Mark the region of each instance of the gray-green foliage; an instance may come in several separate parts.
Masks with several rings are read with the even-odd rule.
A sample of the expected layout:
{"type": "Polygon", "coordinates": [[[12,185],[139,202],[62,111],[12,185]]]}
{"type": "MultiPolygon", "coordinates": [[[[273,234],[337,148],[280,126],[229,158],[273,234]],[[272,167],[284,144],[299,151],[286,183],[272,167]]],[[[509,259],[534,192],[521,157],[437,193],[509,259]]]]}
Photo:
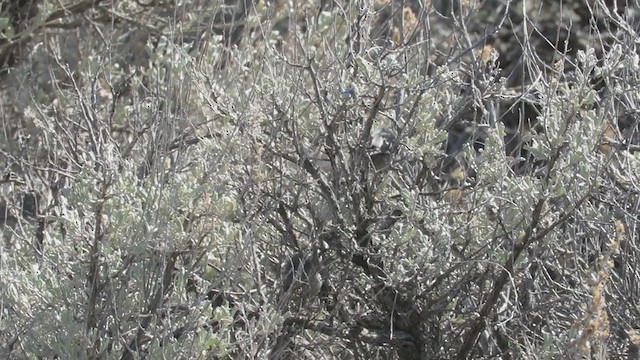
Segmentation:
{"type": "MultiPolygon", "coordinates": [[[[576,33],[599,41],[604,35],[588,35],[576,0],[557,20],[558,4],[545,4],[524,18],[520,1],[459,2],[458,6],[420,7],[410,1],[411,13],[395,2],[350,3],[318,9],[319,4],[254,4],[236,21],[220,23],[222,15],[244,10],[243,4],[182,4],[183,8],[145,10],[141,3],[123,2],[114,14],[104,7],[85,11],[94,21],[78,24],[78,33],[48,33],[33,24],[32,62],[26,56],[3,80],[4,134],[0,145],[2,165],[22,179],[3,183],[2,195],[11,195],[27,188],[48,194],[43,237],[37,221],[21,221],[11,228],[13,245],[2,249],[0,260],[0,356],[11,358],[57,357],[62,358],[441,358],[494,356],[562,358],[576,355],[621,356],[629,340],[618,335],[632,329],[638,310],[627,300],[635,296],[637,248],[635,244],[638,165],[636,116],[638,59],[632,22],[635,6],[620,20],[597,0],[592,10],[597,20],[617,23],[609,47],[549,50],[548,32],[564,36],[559,21],[570,15],[576,33]],[[283,281],[278,268],[292,254],[318,252],[324,288],[301,294],[285,306],[277,301],[283,281]],[[398,135],[391,166],[378,171],[369,162],[369,134],[383,127],[398,135]],[[446,141],[459,123],[470,123],[471,138],[459,148],[452,168],[444,167],[446,141]],[[516,155],[506,153],[508,135],[517,133],[521,142],[516,155]],[[521,120],[531,115],[514,104],[527,101],[537,110],[530,125],[521,120]],[[491,46],[483,47],[488,24],[498,26],[491,46]],[[516,128],[506,120],[512,107],[520,122],[516,128]],[[122,14],[148,14],[138,22],[122,14]],[[102,11],[119,21],[103,21],[102,11]],[[601,315],[605,308],[612,309],[606,322],[601,315]],[[522,22],[522,29],[504,19],[522,22]]],[[[1,19],[0,34],[15,37],[1,19]]]]}

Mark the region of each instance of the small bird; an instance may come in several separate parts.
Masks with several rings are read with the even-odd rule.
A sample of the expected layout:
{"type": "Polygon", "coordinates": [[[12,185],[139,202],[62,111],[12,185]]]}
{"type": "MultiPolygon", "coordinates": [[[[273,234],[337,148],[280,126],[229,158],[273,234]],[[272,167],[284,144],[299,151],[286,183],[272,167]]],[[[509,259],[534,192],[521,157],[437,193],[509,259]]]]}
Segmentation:
{"type": "Polygon", "coordinates": [[[280,267],[281,288],[278,297],[279,302],[286,304],[294,295],[311,300],[315,299],[320,292],[324,281],[323,279],[320,258],[319,249],[315,249],[307,252],[301,251],[287,257],[280,267]]]}
{"type": "MultiPolygon", "coordinates": [[[[368,159],[365,160],[373,164],[374,169],[378,171],[386,168],[391,164],[392,152],[396,142],[396,135],[392,130],[385,128],[381,128],[372,130],[367,148],[368,159]]],[[[333,171],[332,165],[327,155],[321,152],[320,154],[312,157],[314,163],[320,171],[327,173],[332,173],[333,171]]],[[[349,162],[351,158],[349,154],[345,153],[344,156],[344,161],[349,162]]]]}
{"type": "Polygon", "coordinates": [[[386,168],[391,165],[392,153],[394,147],[397,140],[394,132],[386,128],[380,128],[372,131],[370,144],[368,149],[369,151],[369,156],[374,167],[378,171],[386,168]]]}

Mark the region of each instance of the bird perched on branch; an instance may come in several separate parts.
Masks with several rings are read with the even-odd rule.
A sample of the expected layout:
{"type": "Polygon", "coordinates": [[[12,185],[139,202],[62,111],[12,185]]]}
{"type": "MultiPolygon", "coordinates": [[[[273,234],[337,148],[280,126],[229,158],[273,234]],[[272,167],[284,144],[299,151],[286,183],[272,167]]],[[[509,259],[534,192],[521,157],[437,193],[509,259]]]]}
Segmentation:
{"type": "Polygon", "coordinates": [[[287,257],[282,263],[280,267],[280,272],[281,288],[278,297],[279,302],[286,305],[292,297],[298,297],[308,299],[312,301],[318,296],[323,285],[324,281],[322,274],[323,270],[321,266],[320,249],[314,249],[310,251],[301,251],[287,257]]]}
{"type": "MultiPolygon", "coordinates": [[[[369,141],[367,145],[367,154],[376,170],[380,170],[390,165],[391,162],[392,152],[396,142],[396,134],[391,130],[386,128],[372,129],[369,141]]],[[[331,172],[332,170],[331,164],[327,155],[323,153],[321,155],[313,157],[315,165],[322,171],[327,172],[331,172]]],[[[350,158],[349,154],[345,154],[346,158],[347,163],[350,158]]]]}
{"type": "Polygon", "coordinates": [[[371,139],[369,147],[369,156],[373,165],[376,170],[381,170],[387,168],[391,163],[393,149],[397,140],[394,132],[386,128],[373,130],[371,134],[371,139]]]}

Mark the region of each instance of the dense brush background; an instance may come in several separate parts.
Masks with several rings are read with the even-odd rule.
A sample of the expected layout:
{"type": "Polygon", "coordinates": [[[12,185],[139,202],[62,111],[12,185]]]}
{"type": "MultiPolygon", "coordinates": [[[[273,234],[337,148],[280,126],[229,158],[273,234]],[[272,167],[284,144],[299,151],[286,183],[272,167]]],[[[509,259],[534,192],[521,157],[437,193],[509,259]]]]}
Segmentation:
{"type": "Polygon", "coordinates": [[[437,0],[196,0],[0,0],[0,359],[638,359],[640,342],[640,127],[640,8],[635,0],[437,0]],[[387,166],[374,165],[371,137],[382,128],[396,137],[386,150],[387,166]],[[306,260],[293,283],[282,269],[306,260]]]}

